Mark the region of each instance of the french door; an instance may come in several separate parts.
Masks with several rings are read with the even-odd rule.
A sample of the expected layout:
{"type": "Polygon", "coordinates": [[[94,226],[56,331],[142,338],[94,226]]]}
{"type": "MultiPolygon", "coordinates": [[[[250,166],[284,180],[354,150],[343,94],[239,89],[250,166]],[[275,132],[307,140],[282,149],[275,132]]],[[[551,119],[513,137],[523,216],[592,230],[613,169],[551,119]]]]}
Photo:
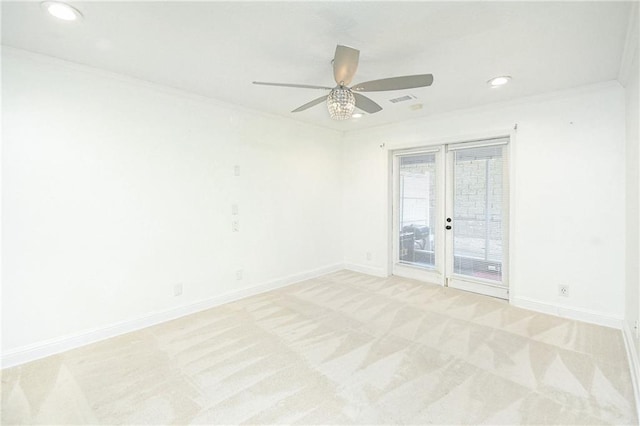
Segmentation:
{"type": "Polygon", "coordinates": [[[393,274],[449,286],[502,298],[508,298],[507,262],[508,248],[508,177],[507,172],[508,138],[444,145],[417,150],[393,152],[393,274]]]}

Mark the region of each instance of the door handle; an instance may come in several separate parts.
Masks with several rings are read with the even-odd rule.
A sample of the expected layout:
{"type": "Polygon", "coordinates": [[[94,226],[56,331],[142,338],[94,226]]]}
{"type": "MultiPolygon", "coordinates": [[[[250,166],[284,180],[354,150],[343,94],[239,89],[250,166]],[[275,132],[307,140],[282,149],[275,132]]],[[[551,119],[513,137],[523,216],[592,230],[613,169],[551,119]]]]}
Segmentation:
{"type": "Polygon", "coordinates": [[[452,227],[450,225],[446,225],[445,228],[445,229],[450,230],[452,227]]]}

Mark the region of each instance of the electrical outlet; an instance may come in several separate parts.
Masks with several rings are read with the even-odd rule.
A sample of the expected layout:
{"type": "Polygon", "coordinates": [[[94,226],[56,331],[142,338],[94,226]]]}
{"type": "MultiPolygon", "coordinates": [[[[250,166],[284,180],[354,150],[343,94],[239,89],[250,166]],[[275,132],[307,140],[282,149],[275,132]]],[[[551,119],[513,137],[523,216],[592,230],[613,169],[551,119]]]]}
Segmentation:
{"type": "Polygon", "coordinates": [[[183,291],[183,287],[182,283],[178,283],[174,285],[174,296],[178,296],[182,295],[183,291]]]}
{"type": "Polygon", "coordinates": [[[239,213],[239,209],[238,204],[232,204],[232,215],[238,215],[239,213]]]}
{"type": "Polygon", "coordinates": [[[238,280],[242,280],[243,278],[243,270],[241,269],[236,271],[236,279],[238,280]]]}
{"type": "Polygon", "coordinates": [[[235,232],[239,232],[239,220],[233,220],[232,223],[232,231],[235,232]]]}
{"type": "Polygon", "coordinates": [[[235,165],[234,168],[234,175],[236,176],[240,176],[240,167],[239,165],[235,165]]]}
{"type": "Polygon", "coordinates": [[[569,296],[569,286],[567,285],[559,285],[558,288],[558,292],[560,296],[567,297],[569,296]]]}
{"type": "Polygon", "coordinates": [[[366,258],[368,261],[372,260],[372,254],[371,252],[367,252],[366,254],[366,258]]]}

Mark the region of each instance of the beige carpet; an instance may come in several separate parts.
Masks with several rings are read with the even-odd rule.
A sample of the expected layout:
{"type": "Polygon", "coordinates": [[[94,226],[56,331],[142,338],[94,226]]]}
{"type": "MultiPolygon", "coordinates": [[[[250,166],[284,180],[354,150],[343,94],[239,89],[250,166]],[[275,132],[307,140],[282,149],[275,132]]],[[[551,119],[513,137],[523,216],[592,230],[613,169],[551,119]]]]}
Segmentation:
{"type": "Polygon", "coordinates": [[[620,331],[513,308],[499,300],[394,277],[385,279],[342,271],[31,363],[2,372],[2,423],[205,424],[267,423],[324,424],[444,424],[637,424],[631,381],[620,331]]]}

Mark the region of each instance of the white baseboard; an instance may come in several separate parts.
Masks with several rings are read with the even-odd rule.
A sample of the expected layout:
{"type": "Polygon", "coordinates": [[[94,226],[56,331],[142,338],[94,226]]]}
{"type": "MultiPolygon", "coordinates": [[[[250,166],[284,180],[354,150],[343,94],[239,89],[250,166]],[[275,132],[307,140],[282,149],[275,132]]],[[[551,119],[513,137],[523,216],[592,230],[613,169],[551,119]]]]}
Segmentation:
{"type": "Polygon", "coordinates": [[[237,300],[262,293],[343,269],[343,264],[338,263],[273,280],[251,287],[231,292],[212,298],[166,310],[145,315],[136,319],[128,320],[76,334],[52,339],[25,346],[3,353],[0,361],[2,368],[8,368],[66,351],[95,342],[114,337],[211,308],[237,300]]]}
{"type": "Polygon", "coordinates": [[[635,403],[638,417],[640,420],[640,361],[638,352],[634,343],[634,334],[630,328],[628,323],[625,320],[622,329],[628,359],[635,398],[635,403]]]}
{"type": "Polygon", "coordinates": [[[622,329],[623,319],[594,311],[572,308],[564,306],[547,303],[524,297],[511,297],[511,304],[518,307],[561,317],[568,318],[604,326],[618,329],[622,329]]]}
{"type": "Polygon", "coordinates": [[[358,272],[378,277],[387,277],[389,274],[382,268],[369,266],[360,264],[350,263],[344,263],[343,268],[351,271],[358,272]]]}

